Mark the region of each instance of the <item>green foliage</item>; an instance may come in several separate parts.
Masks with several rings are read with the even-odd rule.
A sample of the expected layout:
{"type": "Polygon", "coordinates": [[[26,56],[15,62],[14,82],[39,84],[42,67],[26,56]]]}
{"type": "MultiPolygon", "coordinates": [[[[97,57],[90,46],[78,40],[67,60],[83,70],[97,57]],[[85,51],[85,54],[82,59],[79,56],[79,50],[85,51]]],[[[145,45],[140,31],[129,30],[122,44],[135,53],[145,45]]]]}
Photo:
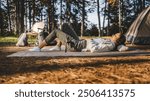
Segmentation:
{"type": "Polygon", "coordinates": [[[96,25],[95,24],[91,24],[91,28],[87,29],[86,33],[83,35],[88,36],[98,36],[98,29],[96,25]]]}

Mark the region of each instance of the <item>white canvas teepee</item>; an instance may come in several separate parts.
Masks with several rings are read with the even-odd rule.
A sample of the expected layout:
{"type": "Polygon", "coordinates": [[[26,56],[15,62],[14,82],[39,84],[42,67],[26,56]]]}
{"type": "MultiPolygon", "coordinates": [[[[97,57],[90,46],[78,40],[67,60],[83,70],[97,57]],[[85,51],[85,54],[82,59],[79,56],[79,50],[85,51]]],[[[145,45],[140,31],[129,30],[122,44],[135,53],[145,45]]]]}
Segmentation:
{"type": "Polygon", "coordinates": [[[43,35],[46,33],[43,32],[45,25],[45,24],[42,20],[41,22],[37,22],[33,25],[31,29],[32,29],[32,32],[24,33],[23,33],[20,35],[16,44],[16,46],[20,47],[21,46],[27,46],[28,44],[28,39],[27,35],[36,35],[37,37],[37,41],[39,45],[42,41],[43,41],[45,36],[43,35]]]}
{"type": "Polygon", "coordinates": [[[141,45],[150,45],[150,6],[148,7],[144,10],[143,10],[132,24],[126,34],[126,38],[127,42],[134,44],[141,45]]]}
{"type": "Polygon", "coordinates": [[[40,22],[36,22],[32,27],[32,31],[37,32],[35,33],[40,33],[42,30],[43,32],[43,30],[45,26],[44,22],[42,21],[40,22]]]}

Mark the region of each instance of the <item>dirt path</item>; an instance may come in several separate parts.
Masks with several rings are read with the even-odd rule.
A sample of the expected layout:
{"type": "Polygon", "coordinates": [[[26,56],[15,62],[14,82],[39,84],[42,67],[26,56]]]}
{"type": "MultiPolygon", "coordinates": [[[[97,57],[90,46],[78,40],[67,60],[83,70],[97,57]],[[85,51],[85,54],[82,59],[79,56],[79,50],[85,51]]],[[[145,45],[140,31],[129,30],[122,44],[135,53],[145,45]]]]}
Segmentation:
{"type": "Polygon", "coordinates": [[[7,58],[6,56],[11,53],[23,50],[30,47],[20,47],[22,48],[14,47],[0,47],[0,83],[33,83],[31,84],[38,83],[55,83],[59,84],[66,83],[95,83],[114,83],[150,83],[150,56],[139,56],[117,57],[106,57],[86,58],[59,58],[57,59],[45,57],[41,58],[29,57],[31,58],[7,58]]]}

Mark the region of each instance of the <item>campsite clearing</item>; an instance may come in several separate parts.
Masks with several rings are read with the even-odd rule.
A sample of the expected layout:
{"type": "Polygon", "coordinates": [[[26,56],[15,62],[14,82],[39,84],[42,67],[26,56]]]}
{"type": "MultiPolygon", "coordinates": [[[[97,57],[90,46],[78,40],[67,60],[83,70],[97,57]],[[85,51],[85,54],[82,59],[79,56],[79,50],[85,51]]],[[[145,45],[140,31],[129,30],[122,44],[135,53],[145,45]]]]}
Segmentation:
{"type": "MultiPolygon", "coordinates": [[[[27,49],[32,47],[21,47],[7,46],[4,46],[0,47],[0,79],[0,83],[4,84],[7,83],[20,83],[24,84],[29,83],[33,84],[46,83],[66,84],[85,83],[91,84],[94,83],[107,83],[111,84],[118,83],[124,84],[125,83],[150,83],[150,56],[129,56],[107,57],[82,57],[78,58],[74,57],[66,58],[60,58],[38,57],[13,57],[9,58],[5,56],[16,52],[27,49]]],[[[147,46],[147,48],[143,50],[150,51],[150,50],[147,46]]]]}

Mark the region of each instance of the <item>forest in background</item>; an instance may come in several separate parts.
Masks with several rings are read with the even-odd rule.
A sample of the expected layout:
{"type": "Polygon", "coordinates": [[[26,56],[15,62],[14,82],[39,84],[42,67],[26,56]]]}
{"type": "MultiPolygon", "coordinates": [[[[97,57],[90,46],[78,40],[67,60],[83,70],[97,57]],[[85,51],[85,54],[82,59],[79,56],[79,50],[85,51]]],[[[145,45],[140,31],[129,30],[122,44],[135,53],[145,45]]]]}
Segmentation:
{"type": "Polygon", "coordinates": [[[62,25],[63,22],[71,23],[78,35],[83,36],[105,36],[112,35],[118,32],[122,32],[125,33],[131,24],[142,10],[148,6],[150,5],[150,0],[0,0],[0,36],[2,36],[17,35],[26,31],[30,31],[30,30],[32,26],[35,22],[44,21],[46,25],[45,30],[49,32],[50,32],[55,28],[62,25]],[[95,15],[98,19],[97,24],[93,24],[87,19],[88,13],[92,13],[96,11],[98,13],[95,15]],[[101,18],[102,16],[103,20],[101,18]]]}

